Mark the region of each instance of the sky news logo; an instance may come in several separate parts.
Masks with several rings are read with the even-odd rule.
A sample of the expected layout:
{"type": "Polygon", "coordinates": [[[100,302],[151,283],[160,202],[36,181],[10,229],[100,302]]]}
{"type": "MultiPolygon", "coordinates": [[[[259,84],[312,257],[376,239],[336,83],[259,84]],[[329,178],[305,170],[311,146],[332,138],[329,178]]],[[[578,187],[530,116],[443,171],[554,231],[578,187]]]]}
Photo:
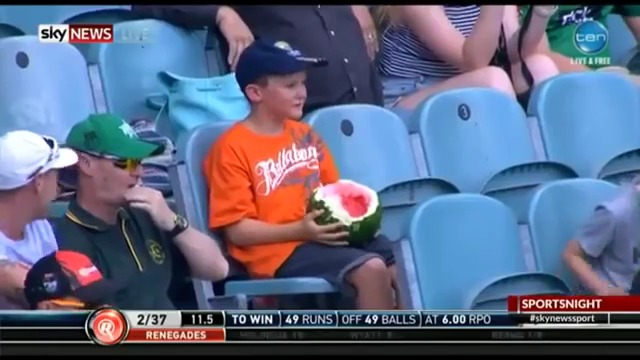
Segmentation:
{"type": "Polygon", "coordinates": [[[112,43],[114,39],[113,25],[109,24],[44,24],[39,26],[38,36],[41,43],[69,43],[80,44],[103,43],[112,43]]]}
{"type": "Polygon", "coordinates": [[[71,43],[80,44],[103,43],[136,44],[148,44],[152,43],[152,29],[146,26],[142,26],[138,24],[123,24],[116,28],[111,24],[46,24],[40,25],[38,35],[41,42],[48,43],[71,43]]]}

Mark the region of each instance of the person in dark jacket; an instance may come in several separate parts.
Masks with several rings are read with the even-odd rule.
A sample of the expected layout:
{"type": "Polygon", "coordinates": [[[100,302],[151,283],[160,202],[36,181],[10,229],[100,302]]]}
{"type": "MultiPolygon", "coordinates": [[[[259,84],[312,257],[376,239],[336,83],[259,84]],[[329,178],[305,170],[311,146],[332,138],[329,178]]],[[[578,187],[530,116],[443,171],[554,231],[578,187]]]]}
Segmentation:
{"type": "Polygon", "coordinates": [[[134,6],[135,11],[144,12],[148,16],[160,19],[185,28],[196,28],[205,26],[218,25],[222,34],[229,43],[228,56],[230,63],[234,65],[240,52],[248,45],[249,37],[244,36],[242,41],[230,35],[231,31],[223,28],[225,25],[237,31],[240,21],[230,14],[235,10],[235,14],[252,31],[253,37],[285,42],[311,57],[326,59],[328,66],[308,70],[307,86],[308,98],[304,110],[305,114],[320,108],[333,105],[356,103],[383,105],[382,90],[373,59],[377,48],[377,38],[373,21],[366,6],[326,5],[277,5],[263,6],[251,5],[230,7],[224,6],[134,6]],[[227,20],[213,22],[221,18],[225,16],[227,20]]]}
{"type": "Polygon", "coordinates": [[[189,29],[200,29],[206,27],[216,27],[228,45],[227,61],[230,68],[234,69],[240,54],[244,49],[252,43],[254,39],[252,33],[236,12],[231,8],[227,6],[212,5],[200,6],[162,6],[140,5],[133,5],[132,10],[135,14],[141,17],[146,17],[164,20],[178,26],[189,29]]]}

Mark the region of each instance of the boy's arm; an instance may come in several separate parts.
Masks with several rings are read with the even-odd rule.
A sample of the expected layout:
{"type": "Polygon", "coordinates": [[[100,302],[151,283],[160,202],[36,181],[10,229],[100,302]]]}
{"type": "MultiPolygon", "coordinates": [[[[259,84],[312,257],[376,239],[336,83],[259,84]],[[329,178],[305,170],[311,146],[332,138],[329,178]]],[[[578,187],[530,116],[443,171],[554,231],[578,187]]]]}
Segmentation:
{"type": "Polygon", "coordinates": [[[214,229],[222,229],[230,242],[238,246],[246,246],[311,239],[329,240],[344,236],[344,232],[337,232],[339,224],[321,226],[315,225],[313,220],[318,214],[310,215],[300,220],[285,224],[271,224],[257,220],[257,212],[254,195],[252,188],[250,170],[246,169],[236,151],[230,146],[226,144],[221,144],[213,150],[210,163],[212,167],[209,178],[210,186],[209,202],[210,206],[210,227],[214,229]]]}
{"type": "Polygon", "coordinates": [[[613,241],[615,226],[615,217],[609,210],[603,207],[598,207],[587,223],[583,226],[577,239],[571,240],[565,249],[563,256],[567,265],[573,272],[579,280],[581,284],[597,295],[611,295],[623,293],[623,289],[613,289],[609,287],[609,284],[598,276],[586,259],[588,257],[596,258],[600,256],[605,248],[613,241]]]}

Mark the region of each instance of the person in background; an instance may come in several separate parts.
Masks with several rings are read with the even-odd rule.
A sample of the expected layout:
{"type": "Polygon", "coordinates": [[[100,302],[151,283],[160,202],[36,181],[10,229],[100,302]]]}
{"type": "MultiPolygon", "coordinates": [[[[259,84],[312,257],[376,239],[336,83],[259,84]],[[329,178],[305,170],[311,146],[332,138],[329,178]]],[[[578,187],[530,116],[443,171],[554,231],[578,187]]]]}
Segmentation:
{"type": "Polygon", "coordinates": [[[635,179],[630,185],[624,187],[620,194],[613,199],[599,204],[590,218],[583,226],[575,238],[569,242],[564,251],[563,258],[568,268],[572,271],[579,283],[578,293],[599,295],[599,296],[627,294],[631,287],[632,280],[640,269],[640,229],[637,225],[637,220],[640,216],[640,177],[635,179]]]}
{"type": "MultiPolygon", "coordinates": [[[[383,105],[381,84],[373,62],[378,48],[378,39],[375,25],[366,5],[248,5],[232,7],[248,27],[255,38],[261,38],[271,41],[283,41],[311,57],[326,60],[327,66],[308,70],[307,83],[308,99],[304,108],[304,114],[326,106],[354,103],[383,105]]],[[[203,19],[215,19],[216,10],[214,6],[141,6],[151,16],[187,28],[200,27],[204,25],[203,19]]],[[[230,41],[229,48],[229,59],[236,59],[241,52],[240,46],[234,46],[230,41]]],[[[242,42],[244,48],[247,42],[242,42]]]]}
{"type": "Polygon", "coordinates": [[[56,251],[38,260],[28,272],[24,284],[24,296],[32,310],[71,310],[94,309],[111,304],[116,293],[124,287],[124,283],[119,283],[105,279],[101,273],[86,255],[71,251],[56,251]]]}
{"type": "Polygon", "coordinates": [[[527,64],[527,70],[537,83],[557,74],[557,69],[551,59],[540,53],[538,47],[544,40],[546,24],[553,10],[546,6],[536,6],[533,18],[523,37],[522,44],[519,44],[520,30],[517,6],[492,5],[412,5],[408,6],[386,6],[381,9],[389,19],[387,28],[382,36],[379,70],[383,78],[385,105],[390,108],[412,109],[431,95],[444,90],[468,87],[487,87],[502,91],[512,96],[526,97],[532,85],[525,75],[523,63],[527,64]]]}
{"type": "Polygon", "coordinates": [[[253,42],[254,38],[250,30],[235,11],[230,6],[210,5],[201,6],[188,5],[184,6],[172,5],[132,5],[132,12],[141,17],[146,17],[164,20],[178,26],[189,29],[200,29],[206,27],[216,27],[225,40],[228,47],[227,62],[231,70],[235,69],[239,54],[248,46],[253,42]]]}
{"type": "Polygon", "coordinates": [[[56,239],[52,228],[47,219],[49,204],[56,199],[58,189],[57,182],[59,170],[77,163],[77,155],[72,150],[60,148],[55,139],[24,130],[9,131],[0,138],[0,293],[2,308],[24,307],[25,303],[22,294],[22,289],[26,272],[36,261],[57,249],[56,239]]]}
{"type": "MultiPolygon", "coordinates": [[[[560,72],[568,72],[598,70],[618,71],[624,73],[628,73],[628,69],[621,67],[614,67],[610,62],[611,56],[610,41],[605,42],[603,50],[593,54],[585,54],[575,45],[575,35],[579,26],[588,21],[594,21],[608,29],[608,16],[612,14],[618,14],[622,16],[636,39],[640,39],[640,6],[630,5],[558,5],[558,11],[549,19],[546,31],[548,40],[548,54],[556,64],[560,72]]],[[[521,14],[528,10],[529,6],[521,6],[521,14]]],[[[607,35],[609,40],[611,35],[607,35]]]]}
{"type": "Polygon", "coordinates": [[[111,305],[124,309],[149,310],[166,310],[176,308],[167,292],[173,280],[191,275],[199,278],[215,281],[226,278],[229,266],[216,241],[190,226],[186,218],[173,212],[159,191],[139,185],[140,181],[142,160],[163,151],[164,146],[140,140],[132,129],[123,119],[111,114],[94,114],[73,127],[67,136],[66,144],[77,152],[79,157],[77,168],[78,175],[76,196],[70,201],[66,214],[55,226],[60,250],[70,250],[82,253],[89,257],[107,279],[119,282],[127,282],[127,286],[119,291],[111,305]]]}
{"type": "Polygon", "coordinates": [[[394,309],[393,287],[396,274],[394,257],[388,239],[378,236],[364,248],[351,247],[343,240],[348,234],[342,230],[342,224],[318,225],[314,219],[322,215],[323,210],[306,214],[305,208],[312,191],[322,184],[330,184],[339,180],[338,170],[327,147],[306,123],[297,121],[302,115],[306,97],[305,72],[312,64],[319,65],[323,63],[293,48],[284,41],[273,43],[257,40],[241,54],[235,74],[238,83],[251,104],[251,112],[247,118],[233,125],[213,145],[203,164],[205,177],[209,186],[210,228],[223,232],[230,254],[247,268],[253,278],[322,277],[348,295],[355,294],[358,309],[394,309]],[[308,154],[302,157],[295,155],[301,153],[308,154]]]}

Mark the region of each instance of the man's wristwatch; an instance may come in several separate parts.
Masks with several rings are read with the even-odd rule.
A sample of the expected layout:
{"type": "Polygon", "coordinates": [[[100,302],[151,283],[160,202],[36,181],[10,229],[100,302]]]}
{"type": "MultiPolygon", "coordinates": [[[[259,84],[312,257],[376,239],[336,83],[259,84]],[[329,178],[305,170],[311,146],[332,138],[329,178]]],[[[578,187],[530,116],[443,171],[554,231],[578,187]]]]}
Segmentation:
{"type": "Polygon", "coordinates": [[[178,214],[176,214],[174,218],[174,225],[173,229],[168,232],[168,236],[172,239],[184,232],[184,231],[188,229],[189,225],[189,223],[187,219],[182,216],[178,214]]]}

